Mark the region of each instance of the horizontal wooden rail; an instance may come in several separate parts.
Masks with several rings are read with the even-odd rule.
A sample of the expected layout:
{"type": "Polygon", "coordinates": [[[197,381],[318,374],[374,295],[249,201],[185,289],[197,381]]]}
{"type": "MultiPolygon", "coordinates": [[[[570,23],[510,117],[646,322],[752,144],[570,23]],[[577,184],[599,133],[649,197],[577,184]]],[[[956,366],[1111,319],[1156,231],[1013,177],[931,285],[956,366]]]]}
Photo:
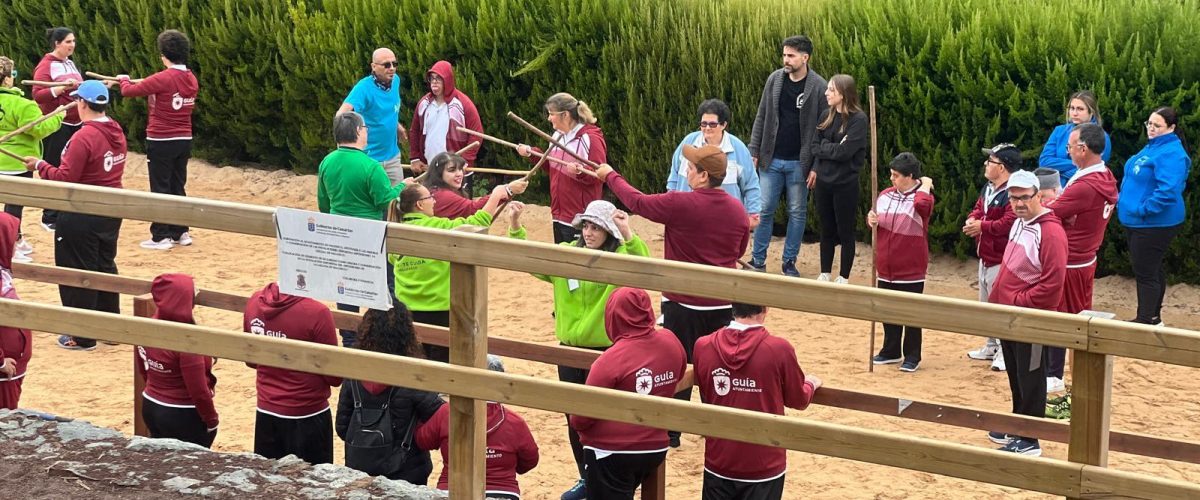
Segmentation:
{"type": "MultiPolygon", "coordinates": [[[[1075,315],[981,303],[975,301],[835,284],[604,252],[513,239],[452,232],[400,224],[388,224],[387,247],[391,252],[494,268],[592,280],[600,279],[618,285],[689,294],[862,320],[905,324],[931,329],[1026,342],[1195,367],[1200,367],[1200,333],[1179,329],[1101,320],[1075,315]]],[[[182,225],[270,237],[276,236],[271,207],[4,176],[0,178],[0,201],[36,207],[182,225]]]]}
{"type": "Polygon", "coordinates": [[[1109,498],[1116,495],[1132,498],[1190,498],[1200,496],[1200,485],[1043,458],[1034,458],[958,444],[933,442],[926,439],[795,418],[649,396],[426,361],[284,339],[242,334],[226,330],[0,299],[0,315],[8,325],[36,330],[208,355],[252,363],[446,393],[451,395],[663,428],[920,471],[1051,494],[1083,498],[1109,498]]]}

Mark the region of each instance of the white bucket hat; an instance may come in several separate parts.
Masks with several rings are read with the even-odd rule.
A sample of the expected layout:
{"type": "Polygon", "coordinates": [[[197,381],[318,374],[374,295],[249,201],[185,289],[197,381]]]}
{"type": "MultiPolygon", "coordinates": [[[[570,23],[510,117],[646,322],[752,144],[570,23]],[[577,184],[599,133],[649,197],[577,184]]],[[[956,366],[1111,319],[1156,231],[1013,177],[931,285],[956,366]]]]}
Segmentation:
{"type": "Polygon", "coordinates": [[[613,217],[618,209],[611,203],[604,200],[594,200],[585,209],[584,213],[576,215],[572,222],[572,226],[577,229],[582,229],[583,221],[588,221],[603,228],[621,244],[625,243],[621,232],[615,223],[613,217]]]}

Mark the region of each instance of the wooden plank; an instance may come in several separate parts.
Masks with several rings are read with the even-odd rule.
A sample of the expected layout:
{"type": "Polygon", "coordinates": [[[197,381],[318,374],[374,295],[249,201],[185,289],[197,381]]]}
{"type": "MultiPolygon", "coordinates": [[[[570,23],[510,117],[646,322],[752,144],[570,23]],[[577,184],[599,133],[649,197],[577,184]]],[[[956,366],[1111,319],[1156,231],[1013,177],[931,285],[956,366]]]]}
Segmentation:
{"type": "Polygon", "coordinates": [[[1117,498],[1140,499],[1191,499],[1200,498],[1196,484],[1187,482],[1155,477],[1090,465],[1084,465],[1081,470],[1080,493],[1077,498],[1090,499],[1108,499],[1117,498]]]}
{"type": "MultiPolygon", "coordinates": [[[[134,369],[133,400],[133,411],[134,435],[145,437],[149,437],[148,428],[144,420],[142,412],[143,406],[143,399],[142,394],[145,388],[145,378],[138,371],[134,369]]],[[[156,308],[152,298],[148,293],[133,298],[133,314],[138,317],[149,318],[154,314],[156,308]]],[[[132,353],[135,364],[142,361],[135,346],[132,353]]]]}
{"type": "Polygon", "coordinates": [[[1109,444],[1109,430],[1112,394],[1112,382],[1113,360],[1111,356],[1087,352],[1079,352],[1075,356],[1072,372],[1072,392],[1070,432],[1070,443],[1067,458],[1072,462],[1102,467],[1107,467],[1109,444]]]}
{"type": "Polygon", "coordinates": [[[1118,356],[1138,358],[1185,366],[1200,367],[1200,332],[1182,329],[1139,324],[1107,319],[1091,318],[1088,328],[1088,351],[1118,356]]]}
{"type": "MultiPolygon", "coordinates": [[[[463,264],[450,263],[450,363],[454,365],[486,369],[488,348],[487,329],[487,269],[463,264]]],[[[486,431],[487,415],[486,400],[453,395],[450,399],[449,491],[451,499],[474,500],[484,497],[486,481],[486,431]]]]}

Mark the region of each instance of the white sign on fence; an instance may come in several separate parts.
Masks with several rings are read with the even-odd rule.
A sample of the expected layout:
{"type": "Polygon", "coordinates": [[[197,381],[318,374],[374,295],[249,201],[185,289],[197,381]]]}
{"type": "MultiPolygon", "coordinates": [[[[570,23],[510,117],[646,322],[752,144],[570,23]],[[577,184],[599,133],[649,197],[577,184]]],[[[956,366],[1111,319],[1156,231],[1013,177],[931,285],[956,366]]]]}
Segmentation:
{"type": "Polygon", "coordinates": [[[387,282],[385,241],[386,226],[385,222],[279,207],[275,213],[278,247],[279,271],[278,284],[281,292],[289,294],[384,310],[392,307],[387,282]]]}

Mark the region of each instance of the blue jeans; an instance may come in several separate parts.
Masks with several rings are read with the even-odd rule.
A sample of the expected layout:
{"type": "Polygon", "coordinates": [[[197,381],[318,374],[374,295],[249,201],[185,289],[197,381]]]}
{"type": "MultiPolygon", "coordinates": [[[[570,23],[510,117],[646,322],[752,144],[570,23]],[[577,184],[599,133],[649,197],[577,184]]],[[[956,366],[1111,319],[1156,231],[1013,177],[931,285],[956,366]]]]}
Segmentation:
{"type": "Polygon", "coordinates": [[[766,170],[759,173],[760,188],[763,203],[759,223],[754,232],[752,258],[755,263],[765,263],[767,251],[772,237],[774,215],[779,203],[780,198],[786,188],[788,221],[783,256],[783,261],[796,261],[799,253],[802,238],[806,223],[807,200],[808,190],[799,161],[774,159],[766,170]]]}

